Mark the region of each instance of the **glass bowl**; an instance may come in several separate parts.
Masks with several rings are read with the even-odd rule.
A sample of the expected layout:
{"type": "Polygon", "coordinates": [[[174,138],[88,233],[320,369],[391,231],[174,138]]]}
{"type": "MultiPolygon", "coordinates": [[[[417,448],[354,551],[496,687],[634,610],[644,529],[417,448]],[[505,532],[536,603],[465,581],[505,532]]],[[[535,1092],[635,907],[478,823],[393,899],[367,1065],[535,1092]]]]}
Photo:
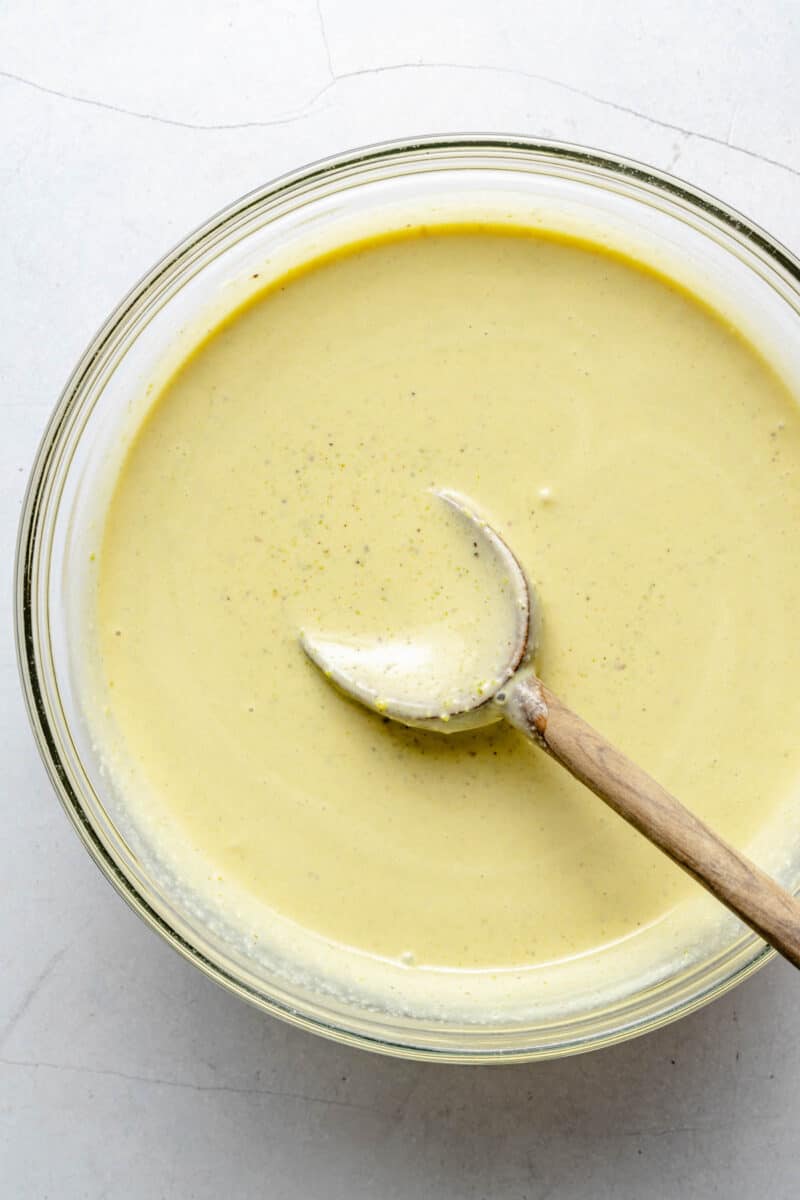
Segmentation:
{"type": "MultiPolygon", "coordinates": [[[[16,630],[21,679],[35,738],[56,791],[84,845],[108,879],[144,921],[212,979],[268,1012],[327,1037],[399,1056],[466,1062],[517,1061],[558,1056],[613,1043],[665,1024],[718,996],[765,963],[773,952],[735,921],[724,922],[717,940],[687,955],[681,965],[627,981],[612,1000],[593,1000],[590,988],[574,1002],[525,1020],[460,1023],[401,1016],[295,979],[245,956],[227,934],[152,870],[104,769],[81,702],[80,624],[86,613],[89,554],[116,471],[158,381],[227,309],[286,265],[357,236],[406,223],[470,219],[514,220],[580,232],[659,263],[733,318],[795,387],[800,379],[800,264],[780,244],[724,205],[675,179],[635,163],[571,145],[489,136],[463,136],[385,144],[333,158],[270,183],[232,205],[182,242],[141,281],[107,320],[78,364],[51,417],[35,461],[21,519],[16,570],[16,630]]],[[[781,875],[792,888],[800,882],[800,846],[791,845],[781,875]]]]}

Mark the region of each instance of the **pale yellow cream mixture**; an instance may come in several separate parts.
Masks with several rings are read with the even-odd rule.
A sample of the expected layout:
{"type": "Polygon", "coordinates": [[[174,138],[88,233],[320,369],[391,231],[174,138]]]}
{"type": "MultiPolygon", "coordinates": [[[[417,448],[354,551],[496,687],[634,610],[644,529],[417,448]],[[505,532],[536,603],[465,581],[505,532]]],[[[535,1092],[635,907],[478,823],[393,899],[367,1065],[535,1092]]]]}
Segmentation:
{"type": "Polygon", "coordinates": [[[489,611],[485,573],[461,533],[431,499],[430,486],[454,488],[478,502],[505,535],[538,587],[545,622],[538,670],[550,687],[741,848],[793,797],[800,758],[800,556],[800,418],[793,398],[762,358],[727,321],[654,271],[586,243],[509,228],[454,226],[364,242],[296,270],[232,314],[183,364],[154,403],[126,458],[110,505],[97,564],[97,628],[106,702],[125,754],[147,786],[128,797],[132,809],[204,863],[217,894],[229,884],[303,927],[368,953],[419,965],[486,968],[535,965],[592,950],[650,926],[696,892],[696,885],[510,727],[449,736],[404,729],[343,699],[304,657],[297,640],[301,626],[358,633],[465,628],[489,611]]]}

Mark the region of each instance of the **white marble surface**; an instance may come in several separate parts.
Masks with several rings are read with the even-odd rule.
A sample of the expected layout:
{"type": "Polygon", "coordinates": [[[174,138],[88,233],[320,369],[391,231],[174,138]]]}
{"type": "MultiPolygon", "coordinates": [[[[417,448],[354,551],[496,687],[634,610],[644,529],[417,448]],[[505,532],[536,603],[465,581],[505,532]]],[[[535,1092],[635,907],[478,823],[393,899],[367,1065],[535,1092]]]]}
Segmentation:
{"type": "Polygon", "coordinates": [[[645,1039],[594,1055],[536,1066],[481,1070],[400,1063],[337,1047],[269,1020],[214,987],[147,931],[112,892],[80,847],[53,797],[28,731],[16,679],[9,598],[15,531],[28,468],[49,410],[84,343],[123,291],[177,239],[224,203],[285,169],[336,150],[390,136],[469,129],[550,135],[620,151],[665,167],[718,194],[800,251],[800,7],[792,0],[735,4],[717,0],[558,0],[410,0],[392,7],[371,0],[156,0],[98,5],[95,0],[6,0],[0,7],[0,521],[0,770],[3,828],[0,844],[0,1194],[10,1199],[337,1197],[400,1200],[415,1197],[509,1200],[796,1196],[800,1057],[799,983],[790,968],[776,963],[716,1005],[645,1039]]]}

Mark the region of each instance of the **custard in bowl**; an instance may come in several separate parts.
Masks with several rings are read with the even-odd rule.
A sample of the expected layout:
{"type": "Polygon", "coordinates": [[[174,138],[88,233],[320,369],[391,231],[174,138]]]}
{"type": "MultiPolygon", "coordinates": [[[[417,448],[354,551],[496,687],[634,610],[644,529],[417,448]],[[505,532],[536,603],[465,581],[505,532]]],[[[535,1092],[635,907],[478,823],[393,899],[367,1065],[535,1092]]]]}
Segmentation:
{"type": "Polygon", "coordinates": [[[488,588],[484,564],[449,521],[430,517],[432,486],[476,497],[538,581],[546,633],[539,669],[556,691],[733,843],[790,886],[797,874],[800,645],[794,635],[800,580],[794,533],[800,513],[800,320],[795,269],[785,252],[707,199],[636,168],[564,147],[470,139],[386,147],[323,165],[248,197],[177,250],[115,315],[69,386],[37,463],[21,538],[23,664],[35,722],[60,790],[93,852],[136,906],[207,972],[266,1007],[331,1035],[399,1053],[466,1059],[538,1057],[604,1043],[660,1023],[726,987],[766,956],[761,943],[587,791],[505,727],[451,737],[400,727],[347,702],[303,658],[299,629],[335,621],[341,634],[469,628],[488,588]]]}

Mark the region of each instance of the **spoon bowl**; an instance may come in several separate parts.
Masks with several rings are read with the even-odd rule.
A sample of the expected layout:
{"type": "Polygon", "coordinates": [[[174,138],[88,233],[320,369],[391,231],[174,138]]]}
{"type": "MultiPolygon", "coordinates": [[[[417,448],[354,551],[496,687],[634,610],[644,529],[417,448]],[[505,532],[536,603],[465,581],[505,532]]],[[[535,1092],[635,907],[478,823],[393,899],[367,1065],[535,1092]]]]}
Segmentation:
{"type": "Polygon", "coordinates": [[[527,575],[507,543],[466,496],[448,489],[431,490],[456,515],[475,552],[489,561],[495,593],[489,601],[497,617],[497,638],[492,642],[491,661],[484,662],[477,673],[470,645],[454,630],[438,628],[429,632],[417,631],[407,637],[345,637],[303,630],[300,643],[308,656],[337,687],[367,707],[404,724],[452,733],[500,721],[503,690],[515,674],[534,660],[541,626],[539,603],[527,575]]]}

